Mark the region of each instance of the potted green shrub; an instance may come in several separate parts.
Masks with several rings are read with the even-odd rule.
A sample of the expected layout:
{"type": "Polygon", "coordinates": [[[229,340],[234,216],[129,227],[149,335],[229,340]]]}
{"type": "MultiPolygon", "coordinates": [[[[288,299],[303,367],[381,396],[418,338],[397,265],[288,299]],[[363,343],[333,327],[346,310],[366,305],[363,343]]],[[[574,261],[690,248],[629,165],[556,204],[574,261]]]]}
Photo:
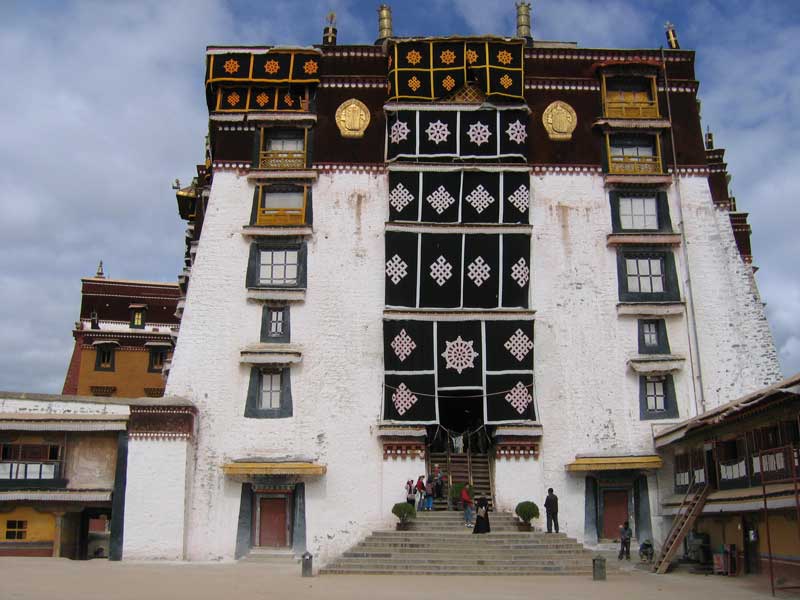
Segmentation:
{"type": "Polygon", "coordinates": [[[396,529],[401,531],[408,530],[410,525],[410,521],[416,518],[416,510],[414,506],[406,502],[394,504],[391,512],[400,520],[396,525],[396,529]]]}
{"type": "Polygon", "coordinates": [[[532,527],[530,521],[535,518],[538,518],[540,513],[537,505],[531,501],[523,501],[518,504],[515,509],[515,513],[520,520],[517,524],[520,531],[531,531],[532,527]]]}

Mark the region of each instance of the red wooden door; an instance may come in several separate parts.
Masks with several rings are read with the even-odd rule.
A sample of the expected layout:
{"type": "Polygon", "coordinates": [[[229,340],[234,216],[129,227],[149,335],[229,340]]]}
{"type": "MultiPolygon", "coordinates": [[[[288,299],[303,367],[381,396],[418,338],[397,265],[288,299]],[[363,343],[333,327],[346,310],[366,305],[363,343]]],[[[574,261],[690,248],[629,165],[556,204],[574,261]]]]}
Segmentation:
{"type": "Polygon", "coordinates": [[[605,490],[603,493],[603,533],[602,537],[608,539],[618,539],[619,535],[619,527],[626,521],[628,521],[628,493],[624,490],[605,490]]]}
{"type": "Polygon", "coordinates": [[[259,546],[278,547],[282,547],[287,545],[287,541],[286,502],[286,498],[260,498],[260,507],[259,546]]]}

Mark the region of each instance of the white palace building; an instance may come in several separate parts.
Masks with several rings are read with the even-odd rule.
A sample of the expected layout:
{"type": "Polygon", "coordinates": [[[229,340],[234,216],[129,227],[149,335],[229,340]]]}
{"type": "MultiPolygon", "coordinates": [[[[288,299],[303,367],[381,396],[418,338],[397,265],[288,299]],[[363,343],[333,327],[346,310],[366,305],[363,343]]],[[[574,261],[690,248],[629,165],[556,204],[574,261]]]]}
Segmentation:
{"type": "Polygon", "coordinates": [[[395,37],[388,8],[381,7],[379,40],[373,45],[337,45],[335,27],[326,28],[323,44],[305,47],[208,47],[205,85],[209,116],[207,158],[192,185],[178,192],[179,212],[188,222],[181,325],[163,401],[178,397],[197,411],[190,434],[129,436],[127,451],[122,556],[127,559],[231,560],[262,546],[312,552],[318,565],[328,564],[372,531],[393,526],[392,505],[405,499],[404,482],[441,465],[449,489],[469,481],[500,511],[511,511],[523,499],[542,505],[548,486],[559,494],[561,529],[588,546],[615,535],[621,517],[629,518],[639,539],[662,540],[671,519],[662,516],[658,471],[663,461],[654,448],[653,433],[781,379],[777,354],[754,278],[747,221],[728,194],[723,153],[702,136],[693,53],[672,42],[669,49],[594,49],[532,39],[524,3],[514,37],[395,37]]]}

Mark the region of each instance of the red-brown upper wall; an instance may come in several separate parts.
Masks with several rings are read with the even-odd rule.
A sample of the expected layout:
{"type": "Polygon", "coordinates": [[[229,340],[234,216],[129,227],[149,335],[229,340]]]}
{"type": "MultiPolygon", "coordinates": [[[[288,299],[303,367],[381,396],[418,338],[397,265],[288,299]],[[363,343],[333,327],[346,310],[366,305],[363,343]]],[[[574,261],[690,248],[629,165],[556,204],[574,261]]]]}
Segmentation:
{"type": "Polygon", "coordinates": [[[98,278],[84,278],[82,282],[82,291],[80,319],[90,319],[92,312],[96,312],[99,320],[129,321],[131,317],[130,304],[147,304],[146,322],[177,325],[179,321],[174,314],[181,293],[177,284],[102,279],[98,278]]]}

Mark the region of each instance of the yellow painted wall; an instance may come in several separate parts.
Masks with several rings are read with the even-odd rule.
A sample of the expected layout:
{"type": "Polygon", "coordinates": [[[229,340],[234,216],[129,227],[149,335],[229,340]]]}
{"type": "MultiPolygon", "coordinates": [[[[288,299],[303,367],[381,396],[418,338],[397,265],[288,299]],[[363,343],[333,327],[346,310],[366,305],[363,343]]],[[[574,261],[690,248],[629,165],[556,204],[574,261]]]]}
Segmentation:
{"type": "Polygon", "coordinates": [[[744,548],[744,529],[740,527],[742,522],[741,516],[737,515],[732,515],[723,517],[702,517],[697,520],[695,527],[698,532],[709,534],[711,547],[712,551],[716,552],[722,544],[735,544],[739,552],[744,548]]]}
{"type": "MultiPolygon", "coordinates": [[[[800,534],[798,530],[798,524],[793,511],[770,512],[769,519],[769,529],[773,555],[800,557],[800,534]]],[[[758,527],[761,554],[767,554],[766,522],[761,517],[758,527]]]]}
{"type": "Polygon", "coordinates": [[[18,507],[10,512],[6,512],[0,513],[0,530],[2,537],[2,541],[6,541],[5,535],[7,528],[7,521],[12,520],[23,520],[27,521],[27,532],[25,540],[7,540],[17,542],[52,542],[55,538],[55,515],[48,513],[42,513],[30,507],[18,507]]]}
{"type": "Polygon", "coordinates": [[[148,373],[149,357],[149,350],[121,348],[115,349],[114,363],[115,371],[95,371],[96,353],[94,348],[83,348],[81,353],[77,395],[91,396],[91,386],[113,386],[117,388],[113,396],[132,398],[145,396],[144,388],[163,388],[165,383],[162,373],[148,373]]]}

